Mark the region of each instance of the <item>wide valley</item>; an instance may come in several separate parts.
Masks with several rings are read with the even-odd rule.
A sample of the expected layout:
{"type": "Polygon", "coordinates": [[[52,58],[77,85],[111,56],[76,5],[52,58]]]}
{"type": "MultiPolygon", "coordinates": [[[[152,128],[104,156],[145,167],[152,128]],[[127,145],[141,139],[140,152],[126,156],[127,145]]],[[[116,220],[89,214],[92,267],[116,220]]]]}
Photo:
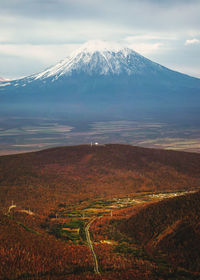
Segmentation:
{"type": "Polygon", "coordinates": [[[119,120],[111,121],[107,120],[103,121],[90,121],[84,120],[80,121],[69,121],[62,118],[45,117],[41,118],[8,117],[0,117],[0,155],[18,153],[30,151],[34,151],[57,146],[97,143],[101,144],[112,143],[120,143],[146,147],[167,149],[188,151],[191,152],[200,152],[200,133],[199,122],[181,121],[175,123],[173,121],[155,121],[151,118],[147,118],[142,120],[119,120]]]}

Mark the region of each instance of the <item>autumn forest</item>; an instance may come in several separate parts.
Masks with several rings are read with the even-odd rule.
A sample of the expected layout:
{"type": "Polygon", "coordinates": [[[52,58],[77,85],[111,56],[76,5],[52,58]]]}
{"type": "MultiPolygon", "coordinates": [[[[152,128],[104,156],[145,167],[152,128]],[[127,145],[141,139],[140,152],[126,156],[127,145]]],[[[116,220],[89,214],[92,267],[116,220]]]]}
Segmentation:
{"type": "Polygon", "coordinates": [[[127,145],[112,144],[107,145],[83,145],[54,148],[36,152],[5,156],[0,156],[0,279],[11,280],[16,279],[74,279],[109,279],[142,279],[199,279],[200,275],[200,221],[199,217],[200,205],[200,154],[195,153],[171,151],[136,147],[127,145]]]}

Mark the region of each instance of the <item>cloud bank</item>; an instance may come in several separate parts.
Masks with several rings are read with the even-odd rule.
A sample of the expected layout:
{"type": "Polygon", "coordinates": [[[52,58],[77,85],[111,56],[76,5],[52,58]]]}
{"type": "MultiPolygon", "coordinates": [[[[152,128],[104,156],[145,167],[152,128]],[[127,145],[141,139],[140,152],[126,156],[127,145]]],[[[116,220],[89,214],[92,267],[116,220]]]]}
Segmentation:
{"type": "Polygon", "coordinates": [[[198,43],[200,39],[200,22],[199,17],[200,1],[196,0],[44,0],[16,0],[8,1],[0,0],[1,7],[0,12],[0,76],[7,77],[17,77],[31,74],[42,70],[68,55],[72,50],[88,40],[96,39],[120,42],[126,44],[134,49],[138,52],[168,67],[200,77],[200,52],[198,43]]]}

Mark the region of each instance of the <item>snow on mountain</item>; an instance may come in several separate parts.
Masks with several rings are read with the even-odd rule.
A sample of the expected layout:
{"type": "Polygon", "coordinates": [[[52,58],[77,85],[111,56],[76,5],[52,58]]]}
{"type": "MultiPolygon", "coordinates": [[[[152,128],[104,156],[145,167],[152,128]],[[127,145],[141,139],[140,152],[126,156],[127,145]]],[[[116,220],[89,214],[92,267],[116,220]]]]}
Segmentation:
{"type": "Polygon", "coordinates": [[[131,49],[117,44],[112,44],[102,41],[89,41],[76,50],[68,57],[54,66],[38,74],[31,76],[32,79],[37,80],[43,80],[47,78],[52,78],[52,82],[56,80],[63,75],[68,76],[72,75],[74,73],[85,73],[89,75],[97,74],[100,75],[118,75],[124,73],[130,75],[135,73],[139,73],[143,71],[147,68],[147,64],[151,64],[151,68],[158,67],[162,67],[155,63],[151,62],[131,49]]]}
{"type": "Polygon", "coordinates": [[[9,91],[14,90],[29,92],[68,92],[68,94],[77,93],[83,91],[88,94],[90,92],[107,92],[123,91],[130,92],[152,92],[164,90],[168,92],[175,90],[181,92],[185,88],[199,88],[199,80],[169,69],[144,57],[133,50],[122,45],[114,43],[110,43],[102,41],[89,41],[73,52],[64,60],[40,73],[12,81],[0,83],[0,90],[3,91],[9,87],[9,91]]]}
{"type": "Polygon", "coordinates": [[[9,80],[4,78],[0,77],[0,87],[4,87],[5,85],[5,87],[10,85],[10,84],[9,80]]]}
{"type": "Polygon", "coordinates": [[[74,120],[78,120],[84,118],[88,120],[101,120],[106,118],[110,120],[123,119],[131,118],[142,114],[143,117],[154,115],[160,116],[163,113],[166,117],[166,111],[170,118],[170,112],[174,112],[176,116],[179,115],[181,110],[185,114],[192,111],[194,107],[198,113],[200,106],[200,80],[171,70],[152,61],[140,55],[133,50],[123,46],[99,41],[89,41],[61,62],[38,74],[10,81],[5,81],[0,83],[0,112],[5,110],[8,115],[8,109],[11,114],[16,113],[25,114],[30,110],[31,114],[38,116],[48,115],[52,112],[59,116],[65,114],[74,120]]]}

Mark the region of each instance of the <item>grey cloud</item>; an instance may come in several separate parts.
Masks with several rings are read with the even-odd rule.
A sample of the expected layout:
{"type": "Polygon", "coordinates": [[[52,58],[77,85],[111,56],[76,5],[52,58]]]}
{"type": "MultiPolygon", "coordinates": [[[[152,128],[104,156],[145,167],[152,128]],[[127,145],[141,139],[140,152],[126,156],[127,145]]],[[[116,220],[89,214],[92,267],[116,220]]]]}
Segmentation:
{"type": "MultiPolygon", "coordinates": [[[[38,42],[37,38],[43,40],[47,35],[41,37],[36,34],[51,32],[50,28],[54,24],[57,28],[57,33],[64,29],[67,32],[76,33],[79,28],[78,33],[85,33],[85,29],[90,30],[96,25],[102,24],[105,28],[114,30],[119,28],[124,29],[126,33],[159,31],[166,32],[176,32],[174,31],[184,32],[188,30],[195,30],[200,29],[199,13],[200,7],[200,2],[194,1],[175,0],[161,1],[157,4],[158,0],[142,0],[138,1],[120,0],[48,0],[44,1],[40,0],[12,0],[11,2],[5,1],[1,4],[0,14],[3,16],[7,15],[16,20],[14,24],[7,21],[5,25],[12,25],[12,29],[17,31],[14,33],[19,34],[19,41],[23,35],[30,42],[34,43],[34,38],[38,42]],[[75,24],[75,28],[71,30],[69,24],[73,20],[75,24]],[[166,5],[163,7],[162,3],[166,5]]],[[[56,42],[59,37],[53,34],[56,42]]],[[[54,37],[51,35],[51,41],[53,42],[54,37]]]]}
{"type": "Polygon", "coordinates": [[[1,4],[0,16],[8,15],[15,20],[14,24],[8,22],[4,23],[0,22],[0,28],[9,29],[7,34],[12,31],[9,42],[19,42],[21,41],[31,43],[50,43],[81,42],[95,36],[95,31],[92,30],[96,28],[96,37],[102,38],[103,33],[111,35],[114,40],[119,37],[118,29],[123,30],[125,36],[147,32],[162,32],[167,34],[171,32],[179,34],[200,29],[199,13],[200,7],[200,2],[195,0],[167,0],[163,1],[153,0],[63,0],[16,0],[8,1],[4,0],[1,4]],[[102,24],[102,28],[98,27],[102,24]],[[88,36],[85,35],[88,31],[88,36]]]}
{"type": "Polygon", "coordinates": [[[72,1],[70,0],[44,0],[46,1],[40,0],[28,0],[30,1],[22,0],[12,0],[12,2],[6,1],[1,5],[1,13],[8,13],[8,14],[21,16],[29,18],[31,17],[36,18],[40,18],[44,20],[45,18],[58,19],[62,20],[68,18],[86,18],[96,16],[98,13],[100,1],[93,1],[87,0],[83,1],[77,0],[72,1]]]}
{"type": "MultiPolygon", "coordinates": [[[[200,5],[199,1],[193,0],[140,0],[64,0],[44,0],[46,1],[38,0],[13,0],[11,1],[4,1],[1,4],[1,13],[5,14],[6,13],[16,16],[16,15],[30,18],[46,20],[47,19],[63,20],[74,19],[84,20],[85,19],[100,20],[108,22],[115,22],[123,24],[131,24],[137,26],[139,25],[147,27],[147,21],[150,26],[159,28],[159,26],[166,27],[166,25],[174,25],[175,28],[178,23],[185,25],[185,20],[189,25],[189,18],[194,24],[194,19],[198,14],[200,5]],[[176,14],[177,10],[181,13],[176,14]],[[191,11],[193,16],[191,18],[191,11]],[[177,19],[177,15],[179,15],[177,19]]],[[[199,26],[199,21],[195,23],[199,26]]]]}
{"type": "MultiPolygon", "coordinates": [[[[193,53],[189,47],[185,50],[185,41],[195,38],[200,39],[200,22],[199,18],[200,4],[200,0],[0,0],[0,44],[30,44],[34,45],[45,44],[49,44],[54,45],[59,44],[74,43],[79,44],[91,39],[101,39],[117,41],[122,41],[127,37],[133,37],[132,45],[136,39],[138,44],[138,42],[152,44],[163,44],[162,53],[153,54],[155,57],[148,57],[164,64],[169,61],[173,65],[174,53],[183,60],[176,63],[182,65],[185,63],[192,67],[192,63],[196,66],[193,53]],[[189,62],[187,57],[190,57],[193,62],[189,62]]],[[[25,63],[25,57],[21,67],[25,73],[28,67],[25,63]]],[[[16,65],[20,65],[18,60],[16,58],[16,65]]],[[[35,69],[37,63],[33,63],[35,69]]],[[[195,49],[195,54],[199,53],[195,49]]],[[[7,59],[4,57],[3,62],[7,59]]],[[[29,60],[31,68],[31,60],[29,60]]],[[[24,58],[20,57],[21,61],[24,58]]]]}

